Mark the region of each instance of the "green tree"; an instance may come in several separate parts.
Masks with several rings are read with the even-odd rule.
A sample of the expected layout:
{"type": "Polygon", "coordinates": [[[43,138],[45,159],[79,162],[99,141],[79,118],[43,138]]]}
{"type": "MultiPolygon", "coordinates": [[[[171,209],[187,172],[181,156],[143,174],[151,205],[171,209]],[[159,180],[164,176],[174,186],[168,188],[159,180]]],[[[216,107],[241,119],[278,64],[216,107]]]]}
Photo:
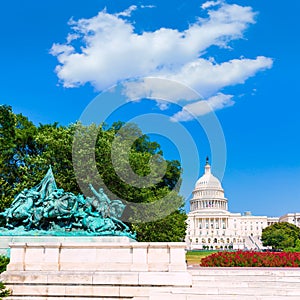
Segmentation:
{"type": "Polygon", "coordinates": [[[264,246],[271,246],[276,249],[281,249],[294,248],[296,245],[300,237],[300,228],[294,225],[287,222],[279,222],[281,223],[276,223],[269,226],[262,230],[262,241],[264,246]]]}
{"type": "Polygon", "coordinates": [[[116,197],[128,201],[125,213],[128,217],[127,221],[137,233],[138,241],[179,241],[184,239],[186,226],[185,222],[186,218],[186,214],[179,209],[183,206],[183,199],[178,193],[181,181],[181,168],[178,161],[165,161],[162,157],[163,153],[159,144],[150,141],[149,137],[145,136],[135,124],[129,124],[125,125],[119,122],[114,124],[106,130],[104,125],[80,128],[77,142],[80,146],[80,156],[74,163],[78,172],[83,172],[79,177],[86,181],[80,184],[87,187],[89,181],[98,188],[99,178],[94,178],[93,174],[99,173],[105,187],[105,191],[111,198],[116,197]],[[98,132],[95,152],[97,167],[97,172],[93,171],[94,166],[91,163],[92,149],[89,139],[95,135],[94,131],[98,132]],[[135,206],[134,203],[155,203],[149,209],[145,209],[141,212],[140,206],[135,206]],[[133,172],[136,177],[132,176],[128,170],[128,162],[133,172]],[[157,183],[146,187],[148,181],[152,181],[157,183]],[[165,172],[162,177],[161,170],[164,166],[165,172]],[[152,220],[144,224],[143,220],[152,220]],[[167,201],[158,201],[163,198],[167,201]],[[145,182],[142,181],[145,176],[145,182]],[[88,174],[85,173],[88,169],[88,174]]]}
{"type": "Polygon", "coordinates": [[[135,124],[125,124],[119,121],[109,127],[105,124],[84,126],[80,123],[72,124],[68,126],[60,126],[56,123],[36,126],[24,116],[14,114],[10,106],[0,106],[0,146],[2,150],[0,156],[0,192],[1,202],[0,209],[2,210],[10,204],[14,196],[24,189],[36,185],[44,176],[49,165],[51,165],[59,188],[75,193],[83,193],[91,196],[88,184],[92,183],[96,189],[103,187],[108,196],[113,199],[119,198],[128,202],[124,215],[128,224],[136,230],[140,241],[178,241],[184,239],[186,226],[185,222],[186,216],[181,210],[183,200],[179,193],[179,189],[181,181],[181,167],[179,162],[165,160],[159,144],[150,140],[135,124]],[[146,203],[150,204],[151,209],[144,209],[142,218],[139,206],[131,205],[133,203],[146,203]],[[152,220],[144,224],[144,220],[152,220]],[[158,201],[163,198],[167,201],[158,201]]]}
{"type": "Polygon", "coordinates": [[[16,194],[25,188],[31,187],[38,183],[43,177],[47,171],[49,165],[52,165],[58,185],[66,190],[78,192],[79,188],[76,182],[72,166],[72,133],[74,130],[73,126],[64,127],[57,124],[36,126],[24,116],[20,114],[14,114],[9,106],[2,105],[0,108],[0,147],[2,150],[0,153],[0,207],[1,211],[10,204],[16,194]]]}
{"type": "Polygon", "coordinates": [[[184,241],[186,227],[184,225],[187,217],[185,213],[181,210],[177,210],[162,219],[150,222],[142,223],[136,223],[132,225],[133,230],[137,231],[137,237],[138,241],[142,241],[147,242],[151,241],[162,242],[180,242],[184,241]]]}
{"type": "Polygon", "coordinates": [[[15,170],[13,162],[14,158],[14,152],[16,140],[16,129],[17,119],[15,114],[13,114],[11,107],[6,105],[1,105],[0,108],[0,175],[1,173],[0,182],[0,209],[3,210],[7,206],[8,206],[13,198],[14,191],[13,190],[15,180],[15,170]]]}

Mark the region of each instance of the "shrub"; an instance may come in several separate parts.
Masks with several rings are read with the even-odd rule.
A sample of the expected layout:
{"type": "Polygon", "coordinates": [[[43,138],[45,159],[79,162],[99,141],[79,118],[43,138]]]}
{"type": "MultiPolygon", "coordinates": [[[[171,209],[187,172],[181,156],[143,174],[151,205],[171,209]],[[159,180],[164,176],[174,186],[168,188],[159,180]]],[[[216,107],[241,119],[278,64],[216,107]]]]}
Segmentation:
{"type": "MultiPolygon", "coordinates": [[[[0,254],[0,273],[4,272],[6,269],[7,265],[9,262],[9,258],[4,256],[1,256],[0,254]]],[[[4,297],[6,297],[10,295],[11,293],[11,291],[7,289],[6,288],[3,282],[0,282],[0,300],[4,297]]]]}
{"type": "Polygon", "coordinates": [[[6,288],[4,284],[2,283],[4,282],[0,282],[0,300],[2,300],[3,297],[7,297],[7,296],[11,295],[11,291],[7,289],[6,288]]]}
{"type": "Polygon", "coordinates": [[[1,273],[5,271],[8,264],[10,260],[8,257],[0,255],[0,273],[1,273]]]}
{"type": "Polygon", "coordinates": [[[200,265],[204,267],[300,267],[300,253],[284,252],[275,253],[273,252],[265,252],[245,251],[241,251],[231,252],[225,251],[212,254],[202,259],[200,265]]]}

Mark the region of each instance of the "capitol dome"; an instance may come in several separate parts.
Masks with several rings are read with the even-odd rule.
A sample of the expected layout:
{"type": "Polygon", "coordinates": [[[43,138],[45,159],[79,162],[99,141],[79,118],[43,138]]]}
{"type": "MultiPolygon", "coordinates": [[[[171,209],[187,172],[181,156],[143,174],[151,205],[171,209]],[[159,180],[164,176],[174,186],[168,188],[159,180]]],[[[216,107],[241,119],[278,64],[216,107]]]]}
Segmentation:
{"type": "Polygon", "coordinates": [[[228,202],[224,195],[224,191],[220,182],[211,172],[211,167],[209,163],[207,158],[205,167],[205,171],[204,175],[199,178],[196,183],[195,188],[193,192],[193,197],[190,202],[190,211],[209,209],[228,211],[228,202]]]}
{"type": "Polygon", "coordinates": [[[211,172],[211,167],[207,161],[206,165],[205,166],[205,174],[197,180],[195,187],[195,189],[212,188],[222,189],[221,183],[220,182],[211,172]]]}

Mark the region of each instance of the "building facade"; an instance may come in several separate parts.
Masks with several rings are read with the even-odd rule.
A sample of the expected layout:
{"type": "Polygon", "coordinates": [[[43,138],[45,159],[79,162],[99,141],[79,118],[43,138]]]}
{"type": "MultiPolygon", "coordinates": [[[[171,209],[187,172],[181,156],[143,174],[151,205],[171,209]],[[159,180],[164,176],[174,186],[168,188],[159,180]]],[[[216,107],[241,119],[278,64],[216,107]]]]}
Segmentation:
{"type": "Polygon", "coordinates": [[[206,249],[215,250],[238,249],[259,249],[263,248],[261,240],[262,230],[266,227],[277,222],[290,222],[300,227],[300,213],[292,214],[288,214],[281,217],[253,216],[250,212],[240,213],[232,213],[228,211],[228,201],[224,194],[224,191],[219,180],[212,174],[210,165],[207,158],[204,175],[197,181],[193,192],[193,196],[190,202],[190,212],[188,212],[186,241],[189,249],[206,249]]]}

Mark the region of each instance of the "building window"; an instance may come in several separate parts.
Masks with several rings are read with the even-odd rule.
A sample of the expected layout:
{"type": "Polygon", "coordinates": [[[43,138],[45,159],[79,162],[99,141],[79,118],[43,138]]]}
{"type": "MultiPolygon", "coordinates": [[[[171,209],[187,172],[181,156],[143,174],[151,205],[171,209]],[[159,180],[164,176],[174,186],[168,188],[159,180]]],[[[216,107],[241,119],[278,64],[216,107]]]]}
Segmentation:
{"type": "Polygon", "coordinates": [[[228,243],[230,243],[230,239],[228,237],[226,241],[228,243]]]}
{"type": "Polygon", "coordinates": [[[208,239],[208,243],[211,243],[211,239],[209,237],[208,239]]]}
{"type": "Polygon", "coordinates": [[[199,229],[202,229],[202,224],[200,222],[199,227],[199,229]]]}
{"type": "Polygon", "coordinates": [[[214,243],[217,243],[217,238],[214,238],[214,243]]]}
{"type": "Polygon", "coordinates": [[[198,245],[198,238],[196,238],[196,242],[198,245]]]}

